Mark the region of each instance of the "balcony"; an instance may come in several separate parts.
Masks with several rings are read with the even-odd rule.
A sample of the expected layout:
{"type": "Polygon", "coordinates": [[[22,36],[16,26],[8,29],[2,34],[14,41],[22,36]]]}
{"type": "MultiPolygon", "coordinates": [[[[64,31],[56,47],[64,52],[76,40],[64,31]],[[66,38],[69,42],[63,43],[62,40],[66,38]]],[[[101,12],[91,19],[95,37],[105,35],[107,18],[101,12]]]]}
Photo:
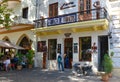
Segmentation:
{"type": "Polygon", "coordinates": [[[77,32],[92,31],[102,30],[106,30],[108,28],[107,24],[108,26],[107,14],[106,10],[104,8],[98,9],[100,10],[93,9],[85,11],[78,12],[62,15],[50,18],[44,18],[33,21],[36,23],[36,28],[33,30],[37,33],[35,34],[44,35],[57,34],[69,32],[77,32]]]}

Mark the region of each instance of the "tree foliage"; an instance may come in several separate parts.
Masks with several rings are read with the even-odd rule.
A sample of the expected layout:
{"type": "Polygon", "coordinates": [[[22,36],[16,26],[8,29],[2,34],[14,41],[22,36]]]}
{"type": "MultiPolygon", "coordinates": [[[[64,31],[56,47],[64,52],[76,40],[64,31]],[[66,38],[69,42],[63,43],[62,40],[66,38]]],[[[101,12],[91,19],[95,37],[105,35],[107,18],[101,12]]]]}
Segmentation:
{"type": "Polygon", "coordinates": [[[1,1],[0,2],[0,27],[3,27],[8,29],[10,26],[12,22],[12,19],[10,17],[12,13],[12,10],[8,8],[8,7],[6,3],[8,0],[3,0],[1,1]]]}

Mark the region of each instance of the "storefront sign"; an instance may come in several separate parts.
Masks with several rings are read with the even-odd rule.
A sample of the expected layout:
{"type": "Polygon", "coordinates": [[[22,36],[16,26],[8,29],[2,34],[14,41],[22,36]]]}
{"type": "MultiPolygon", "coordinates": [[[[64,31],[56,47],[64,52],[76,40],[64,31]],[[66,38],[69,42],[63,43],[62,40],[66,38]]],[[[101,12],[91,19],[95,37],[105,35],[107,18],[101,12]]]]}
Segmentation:
{"type": "Polygon", "coordinates": [[[58,51],[57,49],[58,53],[61,53],[61,44],[58,44],[58,51]]]}
{"type": "Polygon", "coordinates": [[[47,21],[47,26],[51,26],[63,24],[69,23],[76,22],[76,13],[72,14],[56,17],[52,18],[48,18],[47,21]]]}
{"type": "Polygon", "coordinates": [[[74,43],[74,53],[78,53],[78,43],[74,43]]]}
{"type": "Polygon", "coordinates": [[[66,3],[62,3],[64,4],[60,7],[61,11],[63,9],[72,8],[70,7],[75,7],[76,5],[75,6],[74,2],[70,2],[66,3]]]}

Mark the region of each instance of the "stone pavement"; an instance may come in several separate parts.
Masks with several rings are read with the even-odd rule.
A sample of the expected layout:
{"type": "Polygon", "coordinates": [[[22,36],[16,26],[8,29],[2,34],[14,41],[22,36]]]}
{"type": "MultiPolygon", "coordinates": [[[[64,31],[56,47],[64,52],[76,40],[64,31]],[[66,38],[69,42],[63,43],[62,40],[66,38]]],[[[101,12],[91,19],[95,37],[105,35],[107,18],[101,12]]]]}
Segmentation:
{"type": "MultiPolygon", "coordinates": [[[[101,80],[101,76],[77,76],[73,75],[71,70],[66,70],[63,72],[58,71],[56,70],[57,71],[47,70],[43,70],[39,68],[34,68],[32,69],[24,69],[20,71],[16,70],[11,71],[7,72],[3,71],[0,71],[0,82],[102,82],[101,80]]],[[[109,82],[120,82],[120,70],[115,71],[117,70],[115,70],[112,78],[110,78],[109,82]]]]}

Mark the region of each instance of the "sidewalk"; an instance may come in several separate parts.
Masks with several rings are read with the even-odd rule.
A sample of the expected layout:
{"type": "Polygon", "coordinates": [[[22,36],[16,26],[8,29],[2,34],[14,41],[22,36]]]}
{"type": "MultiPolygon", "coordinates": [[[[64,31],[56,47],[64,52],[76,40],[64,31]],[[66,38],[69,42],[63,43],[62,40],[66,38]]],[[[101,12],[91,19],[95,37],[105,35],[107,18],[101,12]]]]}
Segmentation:
{"type": "MultiPolygon", "coordinates": [[[[24,69],[20,71],[15,70],[13,71],[6,72],[4,71],[0,71],[0,82],[102,82],[101,80],[101,76],[77,76],[73,75],[71,70],[64,69],[66,70],[63,72],[58,71],[56,70],[57,71],[47,70],[43,70],[39,68],[35,68],[33,69],[24,69]]],[[[114,77],[110,78],[109,82],[120,82],[120,68],[119,70],[115,70],[113,74],[113,76],[114,77]]]]}
{"type": "Polygon", "coordinates": [[[110,82],[120,82],[120,69],[114,69],[112,74],[113,74],[112,78],[110,78],[110,82]]]}

